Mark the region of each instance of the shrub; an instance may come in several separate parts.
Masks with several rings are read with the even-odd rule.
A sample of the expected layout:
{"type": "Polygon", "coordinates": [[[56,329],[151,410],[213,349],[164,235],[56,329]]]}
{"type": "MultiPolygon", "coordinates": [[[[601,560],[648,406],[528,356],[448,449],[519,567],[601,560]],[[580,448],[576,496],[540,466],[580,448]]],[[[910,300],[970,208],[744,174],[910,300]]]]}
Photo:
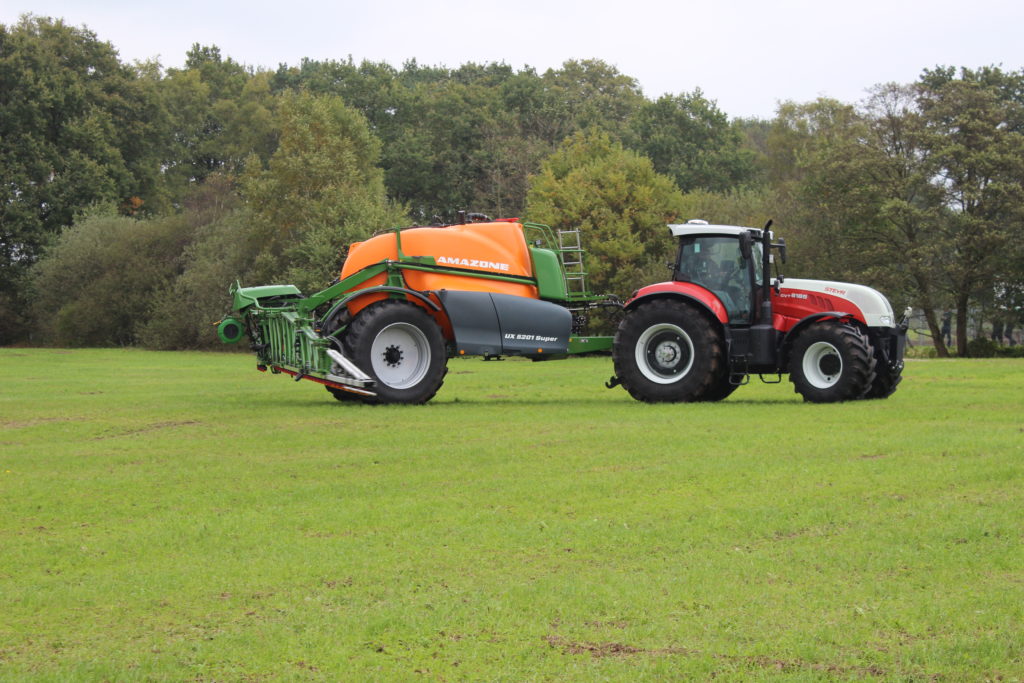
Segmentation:
{"type": "Polygon", "coordinates": [[[980,337],[969,341],[967,347],[968,356],[975,358],[992,358],[997,356],[999,347],[995,342],[987,338],[980,337]]]}
{"type": "Polygon", "coordinates": [[[63,231],[55,243],[33,269],[32,288],[34,292],[32,312],[43,342],[66,346],[95,346],[128,345],[136,343],[138,330],[146,322],[153,296],[172,282],[180,267],[182,251],[191,239],[193,230],[180,215],[143,221],[104,212],[86,217],[63,231]]]}
{"type": "Polygon", "coordinates": [[[230,300],[227,295],[230,285],[237,280],[245,281],[258,263],[261,244],[248,210],[239,209],[198,227],[194,241],[183,251],[181,273],[163,289],[154,292],[143,323],[138,330],[138,341],[146,347],[158,349],[183,349],[218,348],[222,346],[217,339],[213,324],[228,312],[230,300]]]}

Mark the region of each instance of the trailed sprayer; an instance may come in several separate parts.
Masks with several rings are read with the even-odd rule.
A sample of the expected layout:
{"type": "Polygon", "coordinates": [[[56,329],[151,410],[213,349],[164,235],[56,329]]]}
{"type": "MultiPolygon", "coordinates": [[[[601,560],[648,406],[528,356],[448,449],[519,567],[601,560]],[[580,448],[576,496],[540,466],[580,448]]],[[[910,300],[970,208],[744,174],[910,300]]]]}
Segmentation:
{"type": "Polygon", "coordinates": [[[306,297],[293,285],[232,287],[233,313],[218,324],[220,340],[231,344],[247,334],[258,359],[257,368],[322,383],[339,400],[355,399],[371,403],[424,403],[434,396],[443,381],[450,356],[522,356],[538,360],[611,349],[612,337],[585,336],[587,311],[599,306],[620,306],[614,296],[589,293],[578,231],[554,231],[548,226],[511,219],[492,220],[479,214],[462,215],[459,224],[396,229],[351,245],[338,280],[321,292],[306,297]]]}

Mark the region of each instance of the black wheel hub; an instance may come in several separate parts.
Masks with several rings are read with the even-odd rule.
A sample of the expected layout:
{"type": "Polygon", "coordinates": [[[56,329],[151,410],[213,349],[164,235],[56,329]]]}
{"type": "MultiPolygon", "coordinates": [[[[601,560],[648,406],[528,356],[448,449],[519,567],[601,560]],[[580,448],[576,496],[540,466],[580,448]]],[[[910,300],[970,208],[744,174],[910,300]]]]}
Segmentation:
{"type": "Polygon", "coordinates": [[[677,334],[667,331],[656,335],[649,341],[646,351],[647,360],[649,367],[661,374],[668,375],[679,374],[688,364],[688,347],[684,340],[677,334]]]}
{"type": "Polygon", "coordinates": [[[403,352],[398,346],[392,345],[386,348],[383,354],[384,362],[389,366],[394,367],[400,364],[403,358],[403,352]]]}
{"type": "Polygon", "coordinates": [[[822,374],[830,377],[839,373],[842,367],[841,361],[838,355],[832,354],[823,356],[819,362],[819,368],[822,374]]]}

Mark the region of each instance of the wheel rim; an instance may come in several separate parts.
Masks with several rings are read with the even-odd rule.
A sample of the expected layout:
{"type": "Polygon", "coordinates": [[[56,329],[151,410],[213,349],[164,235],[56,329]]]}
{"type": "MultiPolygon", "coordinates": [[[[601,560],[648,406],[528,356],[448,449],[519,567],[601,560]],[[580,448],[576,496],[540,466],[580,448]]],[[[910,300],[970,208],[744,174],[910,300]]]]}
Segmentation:
{"type": "Polygon", "coordinates": [[[660,384],[670,384],[678,381],[690,371],[694,361],[694,353],[693,344],[688,334],[681,328],[673,324],[664,323],[650,326],[638,339],[635,349],[636,363],[641,372],[648,380],[660,384]]]}
{"type": "Polygon", "coordinates": [[[802,362],[802,368],[804,376],[811,385],[819,389],[826,389],[835,385],[842,374],[843,366],[842,358],[837,348],[829,342],[820,341],[811,345],[804,354],[802,362]]]}
{"type": "Polygon", "coordinates": [[[426,335],[416,326],[408,323],[398,322],[387,326],[378,333],[371,346],[371,364],[374,373],[383,384],[395,389],[404,389],[416,386],[427,374],[432,357],[426,335]]]}

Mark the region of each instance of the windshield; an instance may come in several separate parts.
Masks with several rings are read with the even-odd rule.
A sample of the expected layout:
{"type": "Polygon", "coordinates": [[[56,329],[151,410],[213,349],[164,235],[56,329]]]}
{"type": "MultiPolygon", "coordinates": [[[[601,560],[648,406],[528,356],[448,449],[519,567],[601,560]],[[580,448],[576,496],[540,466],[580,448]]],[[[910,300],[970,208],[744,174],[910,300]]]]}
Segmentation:
{"type": "MultiPolygon", "coordinates": [[[[751,289],[749,263],[742,255],[738,238],[731,236],[697,236],[682,238],[677,267],[678,277],[682,280],[696,283],[710,290],[722,301],[732,321],[738,322],[750,320],[751,289]]],[[[761,244],[754,244],[753,255],[756,280],[761,280],[761,244]]]]}

